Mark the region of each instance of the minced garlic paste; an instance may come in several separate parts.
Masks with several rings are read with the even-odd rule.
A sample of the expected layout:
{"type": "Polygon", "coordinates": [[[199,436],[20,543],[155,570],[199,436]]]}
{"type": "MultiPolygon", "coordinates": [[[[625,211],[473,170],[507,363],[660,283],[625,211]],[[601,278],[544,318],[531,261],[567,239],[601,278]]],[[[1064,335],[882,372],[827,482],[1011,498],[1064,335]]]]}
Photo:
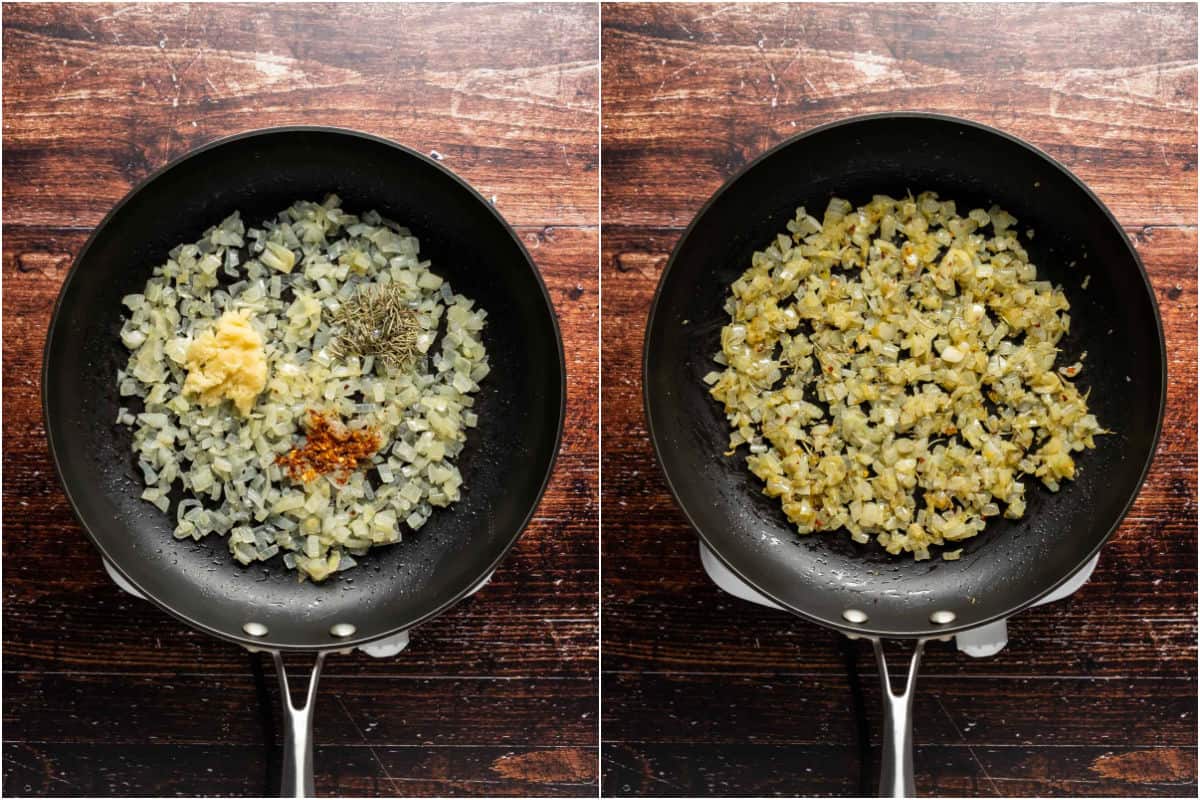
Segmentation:
{"type": "Polygon", "coordinates": [[[184,394],[197,395],[200,403],[206,406],[216,405],[226,399],[231,400],[242,415],[248,414],[266,384],[267,364],[262,336],[251,326],[247,312],[231,312],[224,313],[217,321],[216,325],[203,333],[188,347],[185,364],[187,376],[183,389],[184,394]]]}

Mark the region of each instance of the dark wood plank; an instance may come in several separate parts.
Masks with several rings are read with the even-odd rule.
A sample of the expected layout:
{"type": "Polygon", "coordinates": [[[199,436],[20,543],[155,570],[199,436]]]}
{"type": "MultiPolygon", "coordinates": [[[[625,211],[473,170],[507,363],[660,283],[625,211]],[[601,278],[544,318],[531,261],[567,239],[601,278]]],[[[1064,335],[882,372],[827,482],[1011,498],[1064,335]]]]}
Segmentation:
{"type": "Polygon", "coordinates": [[[317,710],[318,786],[322,793],[404,795],[594,795],[596,783],[597,599],[598,142],[598,8],[586,6],[394,5],[79,5],[4,6],[4,396],[4,549],[5,790],[21,794],[261,794],[267,769],[259,709],[245,652],[194,632],[112,586],[70,512],[48,462],[38,396],[42,343],[58,287],[92,227],[138,180],[196,145],[250,128],[297,123],[342,125],[379,134],[435,156],[492,200],[525,241],[548,285],[569,353],[568,427],[552,483],[528,530],[487,588],[414,633],[409,650],[393,660],[341,655],[330,658],[317,710]]]}
{"type": "MultiPolygon", "coordinates": [[[[596,689],[594,679],[531,678],[527,679],[436,677],[349,676],[333,674],[324,676],[317,699],[319,712],[315,719],[316,740],[325,745],[484,746],[592,747],[595,743],[596,689]],[[461,715],[472,722],[458,727],[447,725],[447,718],[461,715]]],[[[125,676],[118,682],[105,675],[26,672],[6,675],[5,740],[81,744],[242,744],[250,747],[264,740],[256,684],[252,677],[200,674],[125,676]],[[42,713],[25,715],[26,708],[39,708],[42,713]],[[198,697],[198,703],[180,702],[180,698],[198,697]]],[[[282,706],[273,677],[262,682],[271,710],[282,706]]]]}
{"type": "MultiPolygon", "coordinates": [[[[925,673],[919,677],[914,713],[916,741],[928,745],[968,744],[974,747],[1041,746],[1173,747],[1195,732],[1195,691],[1189,679],[1126,678],[1122,679],[984,676],[925,673]],[[979,701],[995,694],[1007,698],[1002,710],[981,707],[979,701]]],[[[605,692],[625,699],[645,712],[635,717],[605,711],[604,741],[673,744],[791,744],[799,748],[833,742],[853,742],[856,735],[855,686],[844,671],[838,675],[777,673],[749,676],[723,676],[720,691],[715,693],[711,675],[702,673],[617,673],[606,675],[605,692]]],[[[855,647],[860,692],[871,743],[878,745],[882,729],[882,698],[868,646],[855,647]]],[[[934,643],[931,650],[948,648],[934,643]]]]}
{"type": "Polygon", "coordinates": [[[379,761],[399,795],[519,797],[563,796],[568,797],[595,797],[597,789],[597,748],[572,748],[540,749],[525,747],[478,747],[427,749],[420,747],[398,748],[374,748],[379,761]]]}
{"type": "MultiPolygon", "coordinates": [[[[700,568],[695,538],[659,476],[642,417],[640,373],[642,331],[659,276],[684,227],[711,193],[751,158],[799,131],[855,113],[912,108],[963,115],[1020,134],[1061,160],[1100,195],[1126,227],[1144,260],[1161,305],[1170,361],[1166,431],[1147,484],[1088,585],[1069,600],[1026,611],[1010,622],[1009,646],[995,658],[974,660],[941,643],[929,647],[917,696],[918,788],[928,795],[1195,795],[1196,711],[1196,10],[1183,6],[829,5],[606,5],[602,12],[603,98],[602,379],[604,792],[622,795],[838,795],[872,793],[875,776],[860,784],[856,718],[842,637],[719,592],[700,568]]],[[[879,697],[871,661],[860,648],[852,663],[862,679],[868,739],[877,742],[879,697]]]]}
{"type": "MultiPolygon", "coordinates": [[[[1022,746],[978,750],[964,746],[917,745],[914,756],[917,785],[923,794],[933,796],[1056,796],[1179,797],[1194,796],[1196,749],[1146,750],[1075,746],[1056,750],[1051,758],[1046,750],[1022,746]],[[1139,772],[1114,774],[1110,765],[1119,762],[1142,764],[1139,772]]],[[[603,757],[603,782],[607,796],[869,796],[875,792],[873,772],[862,778],[857,750],[844,746],[827,744],[806,746],[741,744],[726,745],[651,745],[640,747],[606,744],[603,757]]],[[[869,761],[872,767],[878,763],[877,753],[869,761]]]]}
{"type": "MultiPolygon", "coordinates": [[[[318,745],[314,754],[317,791],[326,796],[553,796],[574,797],[594,794],[595,750],[572,748],[543,749],[527,747],[466,747],[462,748],[338,746],[318,745]]],[[[55,747],[42,743],[4,743],[5,795],[42,796],[203,796],[269,796],[279,788],[263,770],[264,748],[239,745],[62,745],[55,747]],[[147,780],[148,776],[160,776],[156,782],[147,780]]]]}
{"type": "Polygon", "coordinates": [[[798,747],[760,746],[751,744],[721,745],[620,744],[606,741],[602,748],[602,783],[605,797],[698,797],[770,796],[813,797],[871,795],[873,790],[859,785],[858,752],[851,747],[832,745],[798,747]]]}
{"type": "Polygon", "coordinates": [[[500,6],[382,5],[348,6],[192,6],[46,5],[5,8],[4,196],[9,223],[92,227],[127,190],[155,169],[199,144],[237,131],[280,124],[325,124],[364,129],[440,157],[518,225],[597,223],[597,121],[596,8],[529,5],[518,11],[500,6]]]}
{"type": "Polygon", "coordinates": [[[1195,747],[1144,749],[1123,747],[1074,746],[1050,750],[1017,745],[1003,748],[972,748],[972,752],[980,767],[1000,794],[1015,796],[1045,795],[1050,796],[1082,795],[1119,797],[1144,796],[1195,796],[1197,752],[1195,747]]]}
{"type": "Polygon", "coordinates": [[[781,140],[816,125],[857,114],[908,108],[948,113],[999,126],[1030,141],[1062,161],[1094,189],[1125,224],[1195,224],[1196,166],[1196,8],[1128,4],[1100,11],[1086,5],[857,6],[781,5],[766,9],[749,5],[643,5],[605,8],[603,25],[604,217],[606,224],[685,226],[707,197],[742,165],[781,140]]]}

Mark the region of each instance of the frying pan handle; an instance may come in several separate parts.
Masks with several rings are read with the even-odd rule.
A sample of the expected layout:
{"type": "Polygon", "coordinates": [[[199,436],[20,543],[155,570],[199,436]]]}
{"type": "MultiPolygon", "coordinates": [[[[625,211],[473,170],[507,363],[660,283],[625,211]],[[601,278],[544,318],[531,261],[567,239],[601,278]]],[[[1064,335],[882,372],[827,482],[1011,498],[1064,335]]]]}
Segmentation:
{"type": "Polygon", "coordinates": [[[294,703],[281,653],[273,650],[272,655],[280,684],[283,701],[284,739],[283,773],[281,783],[281,796],[299,798],[312,797],[315,793],[313,766],[312,727],[312,713],[325,654],[318,651],[310,676],[304,704],[298,708],[294,703]]]}
{"type": "Polygon", "coordinates": [[[875,654],[883,689],[884,711],[884,729],[879,790],[879,796],[884,797],[902,798],[915,796],[912,732],[912,711],[914,692],[924,645],[923,639],[917,641],[911,658],[903,691],[897,695],[893,690],[882,640],[872,639],[875,654]]]}

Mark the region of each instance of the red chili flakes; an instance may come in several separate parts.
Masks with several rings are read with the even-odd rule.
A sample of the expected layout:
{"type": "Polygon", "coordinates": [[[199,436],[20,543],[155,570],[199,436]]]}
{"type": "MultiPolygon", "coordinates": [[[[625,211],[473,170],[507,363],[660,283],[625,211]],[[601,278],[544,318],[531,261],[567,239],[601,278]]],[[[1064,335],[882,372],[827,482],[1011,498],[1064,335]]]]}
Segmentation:
{"type": "Polygon", "coordinates": [[[355,469],[377,451],[381,443],[379,435],[369,428],[360,430],[348,429],[339,422],[331,422],[324,414],[309,410],[305,445],[276,458],[275,463],[284,468],[294,482],[308,482],[321,475],[333,473],[338,483],[344,483],[355,469]]]}

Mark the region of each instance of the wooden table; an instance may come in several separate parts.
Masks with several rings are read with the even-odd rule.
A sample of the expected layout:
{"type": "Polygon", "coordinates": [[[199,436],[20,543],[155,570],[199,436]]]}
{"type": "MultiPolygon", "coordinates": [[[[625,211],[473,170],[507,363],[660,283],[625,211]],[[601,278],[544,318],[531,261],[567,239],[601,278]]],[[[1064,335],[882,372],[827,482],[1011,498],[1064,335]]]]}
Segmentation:
{"type": "Polygon", "coordinates": [[[524,239],[548,285],[563,328],[570,371],[569,426],[553,482],[530,529],[484,591],[414,633],[411,648],[396,659],[334,656],[327,665],[316,712],[316,782],[320,792],[357,795],[596,795],[597,652],[596,478],[598,9],[593,6],[103,6],[24,5],[4,7],[4,455],[4,792],[9,795],[264,794],[271,771],[263,728],[279,730],[274,701],[265,719],[255,698],[255,659],[237,647],[202,636],[115,589],[71,514],[48,461],[39,402],[41,349],[54,298],[73,257],[106,211],[149,172],[200,144],[241,130],[290,123],[332,124],[366,130],[441,156],[445,164],[490,198],[524,239]]]}
{"type": "Polygon", "coordinates": [[[1170,386],[1165,432],[1150,478],[1091,581],[1072,599],[1023,613],[1010,624],[1010,645],[997,657],[974,661],[941,644],[929,650],[916,701],[917,785],[924,793],[967,795],[1196,795],[1196,9],[1192,6],[608,6],[602,12],[603,511],[603,787],[610,795],[839,795],[873,792],[874,765],[860,783],[859,745],[846,662],[862,676],[870,741],[878,745],[879,696],[869,652],[830,632],[723,594],[704,577],[694,537],[659,477],[643,422],[638,369],[645,317],[662,268],[682,230],[707,198],[748,160],[796,132],[855,113],[917,108],[955,114],[1009,129],[1060,159],[1095,190],[1127,228],[1151,275],[1167,331],[1170,386]]]}

